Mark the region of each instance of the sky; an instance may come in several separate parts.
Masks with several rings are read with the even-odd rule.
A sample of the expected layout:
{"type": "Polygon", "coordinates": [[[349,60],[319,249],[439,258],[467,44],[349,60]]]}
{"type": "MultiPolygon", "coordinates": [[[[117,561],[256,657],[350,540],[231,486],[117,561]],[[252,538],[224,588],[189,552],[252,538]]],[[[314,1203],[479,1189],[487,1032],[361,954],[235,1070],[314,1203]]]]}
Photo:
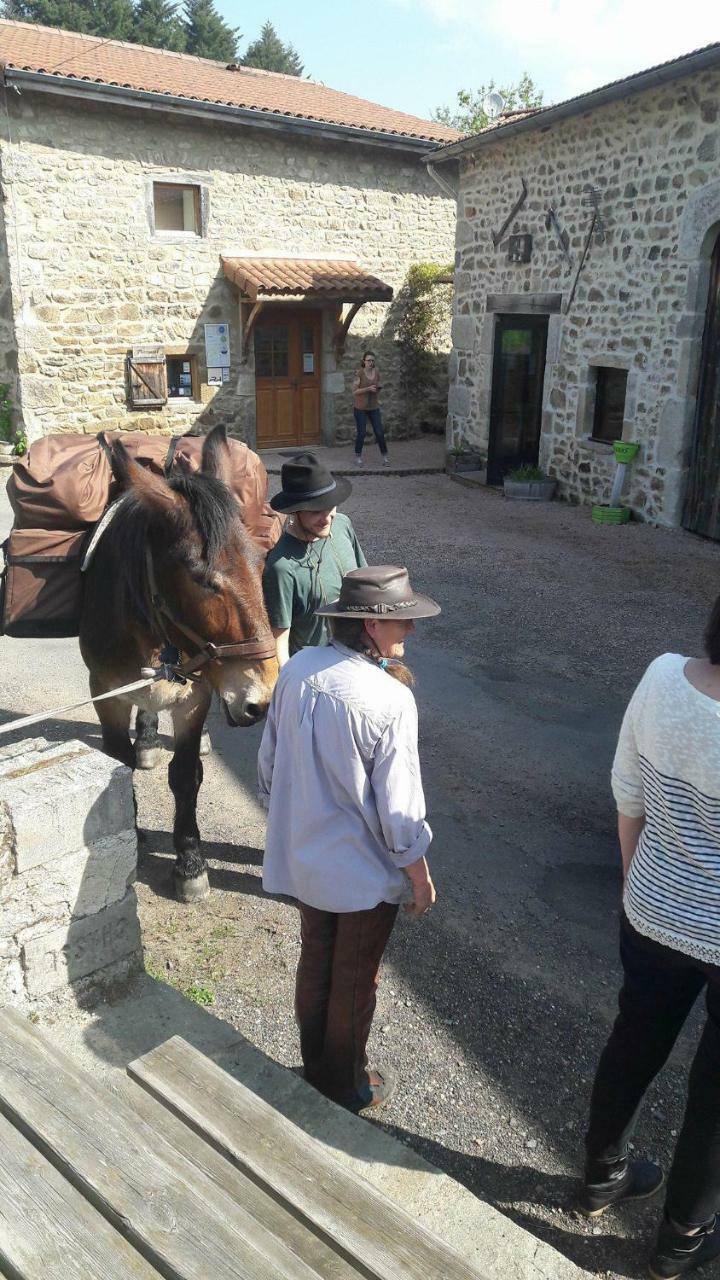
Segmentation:
{"type": "Polygon", "coordinates": [[[269,19],[283,40],[294,44],[305,65],[305,73],[331,87],[426,118],[440,105],[453,105],[459,88],[476,88],[492,79],[499,85],[516,81],[525,70],[544,92],[547,105],[720,40],[720,5],[714,0],[544,0],[335,0],[217,0],[218,10],[242,32],[241,53],[269,19]]]}

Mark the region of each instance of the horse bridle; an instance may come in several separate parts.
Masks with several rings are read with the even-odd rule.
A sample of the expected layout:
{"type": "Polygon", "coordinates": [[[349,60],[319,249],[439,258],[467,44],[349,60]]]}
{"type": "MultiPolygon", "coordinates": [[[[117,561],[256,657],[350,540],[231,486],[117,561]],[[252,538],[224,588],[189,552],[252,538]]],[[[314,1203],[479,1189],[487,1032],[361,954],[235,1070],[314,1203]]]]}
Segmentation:
{"type": "Polygon", "coordinates": [[[151,549],[147,543],[145,556],[148,592],[154,622],[168,649],[175,648],[167,635],[166,621],[195,647],[195,651],[184,663],[170,662],[162,664],[178,678],[183,679],[195,675],[211,662],[217,662],[230,658],[238,658],[242,660],[265,660],[276,657],[276,641],[270,632],[266,638],[258,637],[233,643],[217,644],[204,638],[185,622],[180,621],[159,593],[151,549]]]}

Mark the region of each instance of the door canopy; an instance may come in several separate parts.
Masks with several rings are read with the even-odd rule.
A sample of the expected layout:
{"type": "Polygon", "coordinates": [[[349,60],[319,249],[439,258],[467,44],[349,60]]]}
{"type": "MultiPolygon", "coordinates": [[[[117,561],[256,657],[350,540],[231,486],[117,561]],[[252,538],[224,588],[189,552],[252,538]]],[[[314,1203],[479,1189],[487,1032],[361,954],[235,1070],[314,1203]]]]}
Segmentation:
{"type": "Polygon", "coordinates": [[[250,304],[251,309],[243,327],[243,345],[246,352],[254,324],[264,304],[285,299],[333,302],[339,304],[335,340],[337,351],[341,353],[351,322],[365,302],[391,302],[393,295],[392,287],[354,262],[346,259],[221,257],[224,274],[239,290],[241,302],[250,304]],[[343,303],[350,303],[350,310],[344,319],[340,318],[343,303]]]}

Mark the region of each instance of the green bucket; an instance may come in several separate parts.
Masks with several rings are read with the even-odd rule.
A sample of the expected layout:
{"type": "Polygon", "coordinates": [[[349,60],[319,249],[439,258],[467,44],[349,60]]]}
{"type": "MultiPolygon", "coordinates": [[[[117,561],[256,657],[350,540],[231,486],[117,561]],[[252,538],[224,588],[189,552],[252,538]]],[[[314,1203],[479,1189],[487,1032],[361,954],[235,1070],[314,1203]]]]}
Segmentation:
{"type": "Polygon", "coordinates": [[[616,462],[624,464],[631,462],[637,453],[640,447],[638,442],[616,441],[612,443],[616,462]]]}
{"type": "Polygon", "coordinates": [[[630,515],[630,508],[621,506],[595,505],[592,508],[592,521],[599,524],[605,524],[618,525],[626,523],[629,519],[630,515]]]}

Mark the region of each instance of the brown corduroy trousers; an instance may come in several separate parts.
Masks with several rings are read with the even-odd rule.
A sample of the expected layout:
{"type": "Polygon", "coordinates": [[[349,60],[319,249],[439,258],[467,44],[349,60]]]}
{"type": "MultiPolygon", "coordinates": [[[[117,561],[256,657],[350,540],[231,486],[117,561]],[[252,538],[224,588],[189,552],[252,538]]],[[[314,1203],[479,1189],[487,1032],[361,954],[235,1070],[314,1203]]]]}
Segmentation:
{"type": "Polygon", "coordinates": [[[328,1096],[341,1103],[350,1103],[368,1082],[366,1048],[376,1003],[380,961],[397,916],[398,905],[382,903],[370,910],[342,913],[322,911],[300,903],[301,951],[296,978],[295,1012],[300,1031],[301,1051],[306,1079],[328,1096]]]}

